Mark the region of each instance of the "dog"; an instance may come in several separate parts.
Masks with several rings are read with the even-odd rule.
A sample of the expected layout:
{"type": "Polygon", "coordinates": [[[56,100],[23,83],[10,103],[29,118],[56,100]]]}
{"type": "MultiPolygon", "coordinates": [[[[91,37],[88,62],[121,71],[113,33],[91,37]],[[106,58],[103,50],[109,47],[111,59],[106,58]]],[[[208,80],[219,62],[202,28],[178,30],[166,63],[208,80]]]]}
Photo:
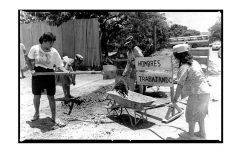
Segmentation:
{"type": "MultiPolygon", "coordinates": [[[[70,86],[71,84],[75,85],[76,84],[76,80],[75,79],[76,75],[75,74],[71,74],[69,75],[55,75],[55,81],[56,85],[61,86],[62,86],[62,88],[64,93],[64,97],[65,101],[69,100],[74,97],[70,94],[70,86]]],[[[84,59],[80,54],[76,54],[76,55],[74,59],[70,58],[66,57],[68,56],[63,57],[63,62],[65,69],[66,69],[71,72],[74,71],[76,71],[84,59]]],[[[61,71],[59,69],[59,68],[55,68],[55,72],[61,71]]]]}

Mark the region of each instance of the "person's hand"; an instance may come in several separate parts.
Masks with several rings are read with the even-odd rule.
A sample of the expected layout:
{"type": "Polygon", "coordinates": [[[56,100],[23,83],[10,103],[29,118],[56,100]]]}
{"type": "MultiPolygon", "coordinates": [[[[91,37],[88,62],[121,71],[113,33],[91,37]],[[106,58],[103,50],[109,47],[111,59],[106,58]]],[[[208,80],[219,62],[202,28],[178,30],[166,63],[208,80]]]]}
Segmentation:
{"type": "Polygon", "coordinates": [[[35,72],[36,74],[35,70],[32,70],[30,71],[32,76],[35,76],[35,72]]]}
{"type": "Polygon", "coordinates": [[[177,104],[172,102],[170,102],[169,105],[171,108],[175,108],[177,104]]]}
{"type": "Polygon", "coordinates": [[[178,102],[177,100],[173,99],[172,103],[175,104],[178,102]]]}
{"type": "Polygon", "coordinates": [[[176,108],[177,104],[176,103],[172,103],[172,107],[175,108],[176,108]]]}

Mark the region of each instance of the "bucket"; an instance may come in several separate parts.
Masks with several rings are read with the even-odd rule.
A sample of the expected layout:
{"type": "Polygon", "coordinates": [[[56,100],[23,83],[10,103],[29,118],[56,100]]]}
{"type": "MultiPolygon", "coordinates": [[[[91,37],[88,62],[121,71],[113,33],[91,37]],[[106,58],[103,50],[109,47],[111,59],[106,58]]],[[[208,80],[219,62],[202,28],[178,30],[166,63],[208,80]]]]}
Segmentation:
{"type": "Polygon", "coordinates": [[[103,79],[114,79],[116,75],[116,73],[117,67],[113,65],[103,65],[103,79]]]}

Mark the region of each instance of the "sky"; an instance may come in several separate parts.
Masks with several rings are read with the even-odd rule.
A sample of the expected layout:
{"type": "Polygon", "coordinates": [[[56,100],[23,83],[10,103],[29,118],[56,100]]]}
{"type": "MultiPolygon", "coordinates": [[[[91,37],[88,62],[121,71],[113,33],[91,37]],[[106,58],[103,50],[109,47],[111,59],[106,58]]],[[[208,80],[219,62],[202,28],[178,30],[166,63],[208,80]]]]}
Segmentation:
{"type": "Polygon", "coordinates": [[[173,24],[177,24],[181,25],[189,27],[187,28],[189,29],[193,29],[202,32],[208,32],[208,29],[212,26],[214,25],[217,20],[217,17],[221,17],[221,13],[219,12],[162,12],[165,13],[165,17],[166,17],[168,22],[170,22],[170,20],[173,24]]]}

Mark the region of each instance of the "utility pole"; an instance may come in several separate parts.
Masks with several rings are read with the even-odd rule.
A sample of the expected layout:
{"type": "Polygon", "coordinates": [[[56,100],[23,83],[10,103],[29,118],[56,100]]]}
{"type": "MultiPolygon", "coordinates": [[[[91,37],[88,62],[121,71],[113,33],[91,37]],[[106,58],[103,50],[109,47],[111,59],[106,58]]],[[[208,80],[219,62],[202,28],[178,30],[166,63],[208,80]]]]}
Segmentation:
{"type": "Polygon", "coordinates": [[[156,26],[154,24],[153,29],[153,40],[154,52],[156,52],[156,26]]]}

